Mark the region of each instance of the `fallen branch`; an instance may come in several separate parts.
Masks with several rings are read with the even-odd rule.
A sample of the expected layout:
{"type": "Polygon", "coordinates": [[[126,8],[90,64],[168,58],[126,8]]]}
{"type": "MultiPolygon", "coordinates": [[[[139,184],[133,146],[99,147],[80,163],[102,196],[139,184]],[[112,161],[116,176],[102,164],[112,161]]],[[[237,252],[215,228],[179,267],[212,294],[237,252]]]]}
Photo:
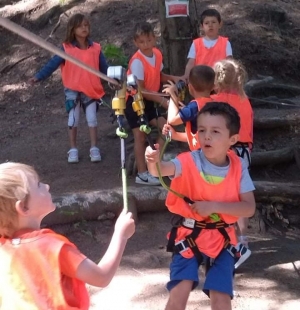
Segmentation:
{"type": "Polygon", "coordinates": [[[67,17],[69,17],[67,13],[66,15],[66,12],[63,12],[59,17],[58,21],[47,38],[44,40],[47,41],[51,38],[52,38],[53,35],[60,25],[61,21],[61,20],[64,14],[67,17]]]}
{"type": "Polygon", "coordinates": [[[32,55],[33,54],[25,56],[24,57],[12,63],[10,63],[6,65],[0,69],[0,74],[6,73],[11,70],[14,66],[23,61],[26,59],[30,58],[32,55]]]}

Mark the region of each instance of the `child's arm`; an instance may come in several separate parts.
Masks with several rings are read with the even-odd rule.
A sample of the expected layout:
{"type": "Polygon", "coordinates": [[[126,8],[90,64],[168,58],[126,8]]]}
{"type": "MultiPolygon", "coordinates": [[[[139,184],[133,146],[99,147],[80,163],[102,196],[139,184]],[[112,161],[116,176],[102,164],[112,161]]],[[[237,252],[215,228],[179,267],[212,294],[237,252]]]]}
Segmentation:
{"type": "Polygon", "coordinates": [[[155,144],[155,146],[156,150],[153,150],[149,145],[146,149],[145,153],[145,157],[147,164],[148,169],[150,173],[154,176],[158,177],[158,173],[156,165],[158,163],[160,167],[160,171],[162,176],[173,176],[175,173],[175,166],[173,162],[169,161],[170,162],[160,161],[160,157],[159,144],[155,144]]]}
{"type": "Polygon", "coordinates": [[[64,63],[65,60],[61,57],[57,55],[56,55],[52,57],[36,75],[35,73],[35,76],[29,79],[29,83],[32,83],[47,79],[49,77],[50,77],[53,72],[57,70],[62,63],[64,63]]]}
{"type": "Polygon", "coordinates": [[[127,214],[123,211],[120,215],[115,225],[115,230],[108,248],[105,254],[101,260],[98,265],[89,259],[85,259],[79,266],[76,273],[76,278],[82,281],[91,285],[100,287],[104,287],[108,285],[112,279],[120,263],[127,241],[133,234],[135,230],[135,226],[134,221],[131,213],[127,213],[127,214]]]}
{"type": "Polygon", "coordinates": [[[161,71],[160,79],[161,83],[165,83],[171,80],[172,81],[175,83],[176,83],[181,80],[183,80],[183,77],[180,76],[168,75],[162,72],[161,71]]]}
{"type": "Polygon", "coordinates": [[[99,71],[106,75],[107,73],[108,65],[105,57],[102,51],[101,50],[99,57],[99,71]]]}
{"type": "MultiPolygon", "coordinates": [[[[143,98],[150,101],[156,102],[162,106],[163,108],[167,110],[168,109],[169,101],[167,98],[155,95],[149,94],[143,94],[143,98]]],[[[145,87],[144,80],[137,80],[139,86],[142,91],[145,90],[146,90],[145,87]]]]}
{"type": "Polygon", "coordinates": [[[169,131],[171,134],[171,139],[174,140],[182,142],[188,142],[186,132],[177,132],[171,125],[167,124],[165,124],[162,130],[162,134],[164,135],[168,135],[169,131]]]}
{"type": "Polygon", "coordinates": [[[188,80],[191,69],[195,66],[195,59],[193,58],[189,58],[187,63],[186,66],[184,76],[185,80],[188,80]]]}
{"type": "Polygon", "coordinates": [[[240,195],[240,202],[226,202],[204,201],[197,201],[191,205],[192,210],[203,216],[208,216],[213,213],[222,214],[226,214],[238,217],[250,217],[254,215],[255,209],[255,201],[253,191],[241,194],[240,195]]]}

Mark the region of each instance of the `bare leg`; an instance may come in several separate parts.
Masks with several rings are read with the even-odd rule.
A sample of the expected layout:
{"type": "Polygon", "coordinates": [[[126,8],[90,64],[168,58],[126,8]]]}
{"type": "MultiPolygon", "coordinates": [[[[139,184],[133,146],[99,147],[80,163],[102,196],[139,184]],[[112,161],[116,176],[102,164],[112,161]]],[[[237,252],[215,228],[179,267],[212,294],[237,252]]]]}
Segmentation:
{"type": "Polygon", "coordinates": [[[95,147],[97,144],[97,127],[89,127],[90,140],[91,142],[91,147],[95,147]]]}
{"type": "Polygon", "coordinates": [[[231,310],[232,308],[231,303],[231,299],[229,295],[227,294],[211,290],[210,291],[211,309],[212,310],[231,310]]]}
{"type": "MultiPolygon", "coordinates": [[[[238,219],[238,234],[239,238],[241,236],[246,236],[248,231],[249,218],[242,217],[238,219]]],[[[248,246],[248,242],[244,241],[246,242],[245,245],[248,246]]]]}
{"type": "Polygon", "coordinates": [[[72,127],[72,128],[68,130],[69,135],[70,147],[73,148],[77,148],[77,142],[76,144],[77,138],[77,127],[72,127]]]}
{"type": "Polygon", "coordinates": [[[133,131],[134,139],[134,151],[137,169],[138,171],[138,173],[146,172],[147,170],[147,168],[145,160],[145,152],[146,148],[145,141],[145,133],[140,131],[140,129],[139,128],[135,128],[131,131],[133,131]]]}
{"type": "Polygon", "coordinates": [[[170,291],[170,294],[165,310],[184,310],[186,307],[187,301],[192,288],[193,282],[188,280],[183,280],[170,291]]]}

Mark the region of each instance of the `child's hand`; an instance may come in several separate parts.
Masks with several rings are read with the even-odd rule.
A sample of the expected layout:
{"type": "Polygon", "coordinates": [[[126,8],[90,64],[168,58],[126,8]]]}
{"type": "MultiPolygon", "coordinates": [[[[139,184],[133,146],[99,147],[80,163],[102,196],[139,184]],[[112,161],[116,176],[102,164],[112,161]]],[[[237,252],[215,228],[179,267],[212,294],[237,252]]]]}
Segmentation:
{"type": "Polygon", "coordinates": [[[31,85],[33,85],[39,81],[34,77],[32,77],[28,79],[27,83],[31,85]]]}
{"type": "Polygon", "coordinates": [[[213,213],[215,212],[212,207],[212,204],[210,202],[202,201],[196,201],[195,203],[190,205],[191,209],[200,215],[204,217],[208,217],[213,213]]]}
{"type": "Polygon", "coordinates": [[[169,94],[175,103],[179,102],[178,101],[178,90],[176,86],[177,85],[172,82],[173,81],[169,81],[168,80],[169,84],[165,84],[163,85],[164,89],[163,88],[162,92],[169,94]]]}
{"type": "Polygon", "coordinates": [[[128,239],[134,234],[135,230],[135,223],[133,217],[132,219],[132,214],[131,212],[125,213],[125,210],[123,210],[119,216],[116,222],[115,227],[115,232],[120,234],[121,237],[125,239],[128,239]]]}
{"type": "Polygon", "coordinates": [[[145,154],[146,161],[149,163],[158,163],[160,160],[159,144],[156,144],[154,145],[156,149],[154,151],[149,145],[146,149],[145,154]]]}
{"type": "Polygon", "coordinates": [[[168,136],[169,134],[170,132],[172,137],[176,132],[172,126],[168,124],[166,124],[163,126],[162,133],[163,135],[168,136]]]}

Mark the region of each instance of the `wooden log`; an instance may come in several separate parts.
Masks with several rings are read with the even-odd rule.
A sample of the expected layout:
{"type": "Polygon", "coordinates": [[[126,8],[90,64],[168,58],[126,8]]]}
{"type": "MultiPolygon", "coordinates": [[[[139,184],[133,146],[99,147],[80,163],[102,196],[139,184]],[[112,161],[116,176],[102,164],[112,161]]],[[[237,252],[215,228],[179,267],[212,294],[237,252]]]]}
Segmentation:
{"type": "Polygon", "coordinates": [[[262,181],[254,181],[254,185],[256,189],[254,192],[255,197],[257,202],[267,202],[271,203],[278,202],[289,205],[298,206],[300,197],[300,185],[297,183],[290,183],[262,181]]]}
{"type": "Polygon", "coordinates": [[[255,80],[251,80],[247,82],[244,88],[247,95],[250,96],[252,95],[252,93],[255,89],[264,87],[274,81],[274,78],[270,76],[262,76],[262,78],[260,79],[255,80]]]}
{"type": "Polygon", "coordinates": [[[300,110],[297,109],[296,112],[294,109],[291,113],[291,111],[285,111],[285,113],[281,113],[277,115],[273,116],[270,116],[265,113],[259,113],[257,110],[254,116],[254,128],[257,129],[270,129],[274,128],[283,127],[294,126],[300,124],[300,110]]]}
{"type": "Polygon", "coordinates": [[[277,150],[268,151],[262,152],[253,152],[251,155],[251,166],[263,166],[279,164],[280,163],[292,161],[295,157],[295,152],[293,147],[287,147],[277,150]]]}

